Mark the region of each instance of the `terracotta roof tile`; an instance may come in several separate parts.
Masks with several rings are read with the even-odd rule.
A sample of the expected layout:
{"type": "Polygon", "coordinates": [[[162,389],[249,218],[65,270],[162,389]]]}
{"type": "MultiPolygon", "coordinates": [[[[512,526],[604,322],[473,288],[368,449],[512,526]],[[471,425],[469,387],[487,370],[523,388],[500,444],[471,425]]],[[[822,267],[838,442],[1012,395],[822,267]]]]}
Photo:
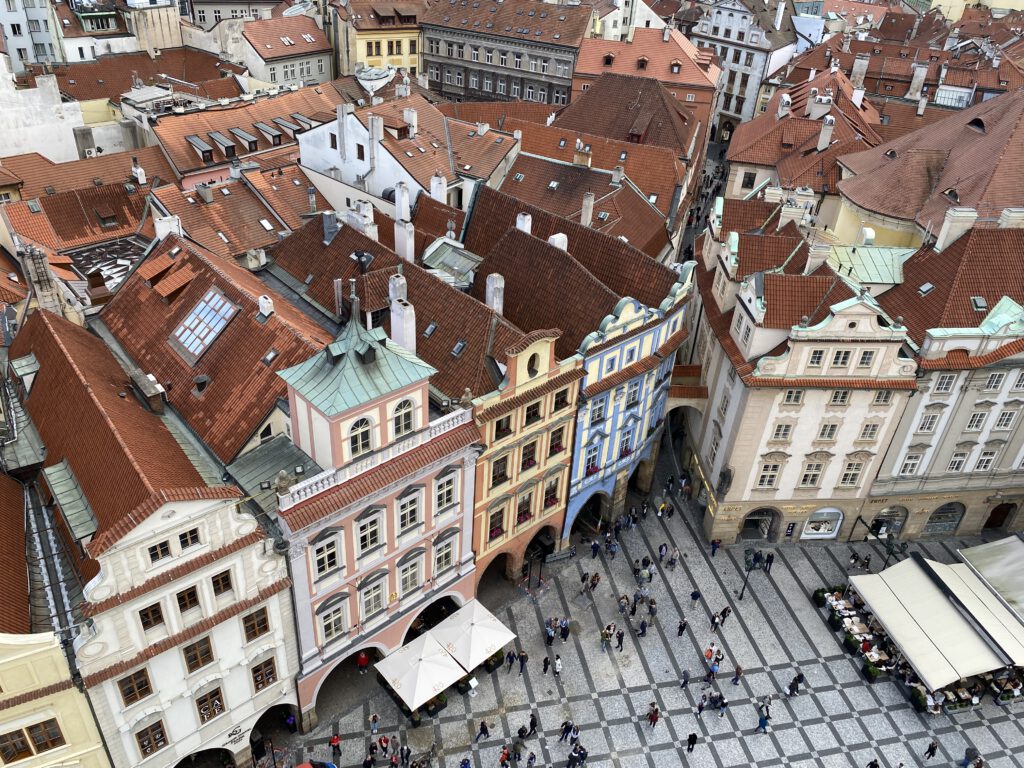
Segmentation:
{"type": "Polygon", "coordinates": [[[679,31],[672,28],[669,41],[664,41],[662,29],[637,27],[632,33],[630,42],[588,37],[582,42],[574,71],[576,76],[598,76],[604,72],[632,75],[637,72],[639,59],[647,58],[643,76],[655,79],[663,83],[712,90],[716,88],[720,71],[717,66],[711,66],[707,72],[698,63],[698,48],[679,31]],[[605,64],[605,58],[608,54],[614,57],[610,66],[605,64]],[[672,72],[673,65],[679,65],[679,72],[672,72]]]}
{"type": "Polygon", "coordinates": [[[738,264],[735,272],[740,279],[754,274],[782,267],[806,245],[802,237],[797,236],[740,234],[737,256],[738,264]]]}
{"type": "Polygon", "coordinates": [[[459,4],[454,0],[438,0],[421,16],[421,24],[442,27],[455,30],[472,29],[476,25],[487,28],[486,34],[520,40],[538,41],[548,45],[560,45],[576,49],[589,30],[592,9],[587,5],[550,7],[546,4],[535,0],[482,0],[478,3],[459,4]]]}
{"type": "Polygon", "coordinates": [[[439,104],[438,107],[446,116],[473,123],[487,123],[494,129],[512,131],[510,127],[505,127],[506,121],[513,120],[544,125],[549,118],[558,111],[552,105],[514,100],[515,101],[481,102],[451,102],[439,104]]]}
{"type": "Polygon", "coordinates": [[[425,13],[430,4],[424,0],[403,0],[398,3],[382,3],[371,0],[353,0],[347,4],[350,24],[359,31],[377,30],[418,29],[418,21],[425,13]],[[403,22],[402,18],[409,19],[403,22]]]}
{"type": "Polygon", "coordinates": [[[4,213],[18,236],[56,251],[68,250],[127,237],[137,232],[146,207],[145,194],[137,190],[129,192],[122,183],[79,189],[38,198],[39,212],[33,212],[28,200],[6,204],[4,213]],[[105,225],[104,220],[113,221],[112,225],[105,225]]]}
{"type": "Polygon", "coordinates": [[[296,230],[305,224],[312,212],[310,208],[309,189],[313,189],[316,211],[323,211],[329,209],[329,203],[315,188],[296,162],[270,169],[248,170],[243,172],[244,177],[263,201],[285,222],[289,229],[296,230]]]}
{"type": "Polygon", "coordinates": [[[0,632],[12,634],[29,634],[32,630],[31,623],[29,579],[27,567],[26,516],[23,485],[6,474],[0,474],[0,523],[3,527],[4,534],[0,539],[0,556],[5,564],[0,575],[0,588],[4,596],[4,609],[0,617],[0,632]]]}
{"type": "Polygon", "coordinates": [[[242,34],[258,56],[265,61],[274,61],[296,57],[303,57],[318,53],[331,51],[331,46],[326,36],[311,16],[297,15],[267,20],[254,20],[245,22],[242,28],[242,34]]]}
{"type": "Polygon", "coordinates": [[[434,238],[443,237],[447,234],[449,220],[455,224],[454,229],[457,238],[463,229],[466,216],[465,212],[435,200],[428,194],[422,193],[417,196],[412,214],[412,220],[418,236],[421,232],[434,238]]]}
{"type": "Polygon", "coordinates": [[[99,179],[105,184],[130,183],[138,185],[131,173],[133,158],[137,158],[140,166],[146,172],[147,184],[158,178],[166,182],[174,178],[174,173],[159,147],[153,146],[124,152],[108,153],[91,158],[63,163],[56,163],[37,153],[32,153],[5,157],[0,160],[4,169],[16,175],[22,182],[20,193],[23,200],[48,195],[47,187],[58,193],[95,186],[94,179],[99,179]]]}
{"type": "Polygon", "coordinates": [[[741,234],[759,230],[769,231],[778,220],[780,212],[780,205],[759,199],[744,200],[734,199],[724,199],[723,204],[723,211],[721,229],[723,233],[736,232],[741,234]]]}
{"type": "Polygon", "coordinates": [[[927,105],[923,115],[917,115],[918,105],[901,99],[894,99],[875,96],[867,98],[875,105],[882,122],[874,128],[884,141],[890,141],[955,114],[959,110],[944,107],[931,103],[927,105]]]}
{"type": "Polygon", "coordinates": [[[800,323],[803,317],[808,317],[813,322],[818,322],[827,316],[829,306],[843,301],[856,295],[843,280],[834,274],[793,275],[770,273],[764,276],[764,301],[767,306],[762,325],[767,328],[788,329],[800,323]]]}
{"type": "MultiPolygon", "coordinates": [[[[359,82],[358,78],[353,75],[348,75],[337,78],[324,86],[333,88],[343,102],[358,105],[360,100],[367,101],[371,95],[359,82]]],[[[385,84],[374,91],[372,95],[380,97],[386,101],[396,98],[395,88],[404,81],[404,70],[395,70],[394,76],[385,84]]],[[[443,97],[427,88],[420,86],[416,78],[410,78],[410,92],[422,96],[432,103],[443,105],[447,102],[443,97]]]]}
{"type": "Polygon", "coordinates": [[[661,359],[654,355],[648,355],[610,375],[603,377],[585,388],[584,394],[589,398],[623,384],[635,377],[655,369],[660,365],[661,359]]]}
{"type": "Polygon", "coordinates": [[[920,368],[931,370],[972,370],[992,365],[1008,357],[1024,353],[1024,339],[1016,339],[985,354],[972,356],[965,350],[960,349],[952,350],[945,356],[938,358],[919,359],[920,368]]]}
{"type": "MultiPolygon", "coordinates": [[[[207,488],[200,475],[158,416],[146,410],[131,393],[129,378],[102,341],[87,330],[45,311],[37,311],[28,318],[11,347],[12,357],[34,354],[40,365],[25,405],[47,447],[46,466],[67,461],[96,516],[98,528],[88,548],[94,557],[113,542],[111,537],[125,534],[152,512],[149,503],[167,493],[183,494],[185,498],[197,499],[219,496],[222,489],[207,488]]],[[[230,495],[238,496],[236,489],[226,489],[230,495]]]]}
{"type": "Polygon", "coordinates": [[[587,374],[583,368],[576,368],[551,378],[542,384],[512,397],[504,399],[487,408],[477,411],[475,415],[478,423],[492,420],[509,413],[548,394],[555,392],[580,380],[587,374]]]}
{"type": "Polygon", "coordinates": [[[11,697],[0,699],[0,711],[15,708],[27,703],[52,696],[63,691],[67,691],[74,687],[74,683],[69,676],[67,679],[29,691],[23,692],[11,697]]]}
{"type": "Polygon", "coordinates": [[[231,462],[284,395],[287,388],[276,372],[306,359],[330,342],[332,336],[241,266],[186,241],[170,235],[149,258],[156,259],[178,246],[182,249],[174,257],[178,267],[161,277],[155,288],[185,268],[196,274],[171,302],[166,301],[135,271],[101,313],[101,318],[136,365],[166,387],[168,400],[194,431],[225,464],[231,462]],[[197,360],[188,361],[168,343],[178,327],[210,290],[218,291],[239,309],[197,360]],[[259,296],[268,294],[274,302],[274,314],[263,322],[259,317],[259,296]],[[208,376],[208,383],[201,394],[193,394],[196,377],[208,376]]]}

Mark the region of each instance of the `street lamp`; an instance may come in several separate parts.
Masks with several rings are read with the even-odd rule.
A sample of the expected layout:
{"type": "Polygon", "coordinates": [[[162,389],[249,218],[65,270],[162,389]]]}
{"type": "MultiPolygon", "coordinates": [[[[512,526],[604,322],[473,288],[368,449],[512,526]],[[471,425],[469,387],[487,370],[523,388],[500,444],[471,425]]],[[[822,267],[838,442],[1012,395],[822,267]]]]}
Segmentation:
{"type": "Polygon", "coordinates": [[[883,571],[887,566],[889,561],[892,556],[897,553],[902,554],[906,554],[908,547],[908,542],[897,542],[893,533],[889,532],[885,541],[887,556],[883,565],[883,571]]]}
{"type": "Polygon", "coordinates": [[[764,559],[761,551],[755,551],[750,548],[744,549],[744,557],[745,575],[742,587],[738,597],[738,601],[743,599],[751,571],[761,568],[764,559]]]}

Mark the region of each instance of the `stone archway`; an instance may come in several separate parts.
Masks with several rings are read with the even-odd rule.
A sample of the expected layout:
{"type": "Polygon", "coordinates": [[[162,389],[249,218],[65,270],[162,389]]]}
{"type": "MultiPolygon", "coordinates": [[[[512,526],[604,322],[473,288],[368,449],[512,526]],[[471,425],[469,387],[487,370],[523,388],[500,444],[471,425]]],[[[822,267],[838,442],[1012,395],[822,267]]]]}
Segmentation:
{"type": "Polygon", "coordinates": [[[601,491],[596,491],[580,506],[578,511],[571,519],[567,519],[566,524],[567,535],[571,537],[592,536],[597,529],[598,522],[611,518],[612,500],[608,493],[601,491]]]}
{"type": "MultiPolygon", "coordinates": [[[[347,711],[354,701],[376,689],[373,664],[389,653],[393,649],[378,644],[358,646],[332,666],[330,670],[318,683],[312,693],[314,719],[304,724],[304,732],[307,726],[319,722],[321,715],[329,716],[336,711],[347,711]],[[366,675],[359,675],[357,657],[362,652],[366,652],[370,659],[370,665],[366,675]]],[[[309,718],[309,711],[303,711],[303,716],[309,718]]]]}
{"type": "Polygon", "coordinates": [[[289,704],[278,704],[270,707],[259,717],[250,732],[249,745],[253,765],[261,767],[274,764],[275,759],[282,762],[285,752],[279,748],[275,748],[274,743],[285,744],[290,735],[297,731],[299,715],[297,707],[289,704]]]}
{"type": "Polygon", "coordinates": [[[910,513],[906,507],[895,505],[884,508],[875,515],[870,525],[870,530],[873,535],[883,537],[891,533],[895,536],[899,535],[910,513]]]}
{"type": "Polygon", "coordinates": [[[955,533],[966,512],[966,506],[959,502],[950,502],[939,507],[933,511],[926,522],[922,533],[926,535],[937,534],[951,534],[955,533]]]}
{"type": "Polygon", "coordinates": [[[441,596],[422,608],[410,623],[403,641],[403,646],[435,626],[461,607],[453,595],[449,594],[441,596]]]}
{"type": "Polygon", "coordinates": [[[1016,503],[1003,502],[997,505],[990,512],[983,527],[985,529],[1000,529],[1006,527],[1007,523],[1011,521],[1018,508],[1016,503]]]}
{"type": "Polygon", "coordinates": [[[176,768],[235,768],[236,764],[233,755],[229,750],[221,748],[211,748],[202,750],[191,754],[184,758],[176,764],[176,768]]]}
{"type": "Polygon", "coordinates": [[[773,541],[777,540],[782,518],[781,511],[771,507],[762,507],[753,510],[743,518],[737,538],[748,541],[773,541]]]}

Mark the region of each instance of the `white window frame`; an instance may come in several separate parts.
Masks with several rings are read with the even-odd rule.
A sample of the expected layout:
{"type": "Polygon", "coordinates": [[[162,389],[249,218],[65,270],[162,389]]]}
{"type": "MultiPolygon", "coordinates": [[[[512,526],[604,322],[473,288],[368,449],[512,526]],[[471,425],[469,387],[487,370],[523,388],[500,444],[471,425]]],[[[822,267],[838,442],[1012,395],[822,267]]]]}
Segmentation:
{"type": "Polygon", "coordinates": [[[781,470],[781,464],[773,462],[762,463],[756,485],[756,489],[773,489],[777,487],[779,475],[781,470]]]}
{"type": "Polygon", "coordinates": [[[418,558],[400,566],[398,570],[399,588],[399,594],[403,598],[416,591],[421,587],[423,582],[422,567],[422,558],[418,558]],[[412,579],[409,578],[411,574],[412,579]]]}
{"type": "Polygon", "coordinates": [[[399,535],[405,534],[418,528],[423,522],[423,518],[419,494],[415,492],[396,500],[396,515],[399,535]],[[402,519],[408,516],[410,508],[413,516],[413,522],[409,523],[402,519]]]}
{"type": "Polygon", "coordinates": [[[864,441],[873,441],[877,439],[880,425],[872,422],[864,424],[858,439],[864,441]]]}
{"type": "Polygon", "coordinates": [[[458,503],[458,491],[457,474],[453,472],[436,479],[434,490],[435,514],[438,514],[454,506],[458,503]]]}
{"type": "Polygon", "coordinates": [[[820,462],[809,462],[804,465],[803,471],[801,476],[800,487],[807,488],[814,488],[819,487],[821,477],[824,467],[824,463],[820,462]]]}
{"type": "Polygon", "coordinates": [[[987,419],[988,413],[987,411],[973,411],[965,427],[965,432],[981,432],[987,419]]]}
{"type": "Polygon", "coordinates": [[[415,402],[408,398],[401,401],[396,405],[392,414],[392,425],[393,433],[395,438],[401,437],[411,433],[416,429],[415,415],[416,407],[415,402]]]}
{"type": "Polygon", "coordinates": [[[951,392],[955,383],[957,378],[955,374],[942,374],[937,377],[933,392],[937,394],[947,393],[951,392]]]}
{"type": "Polygon", "coordinates": [[[1013,426],[1017,416],[1018,410],[1007,409],[1001,411],[998,415],[995,423],[993,427],[993,431],[1009,431],[1013,426]]]}
{"type": "Polygon", "coordinates": [[[840,479],[839,486],[846,487],[856,487],[859,482],[863,469],[863,462],[852,461],[845,464],[843,473],[840,479]]]}
{"type": "Polygon", "coordinates": [[[381,547],[384,543],[385,539],[383,528],[382,514],[378,513],[356,523],[356,540],[357,556],[361,557],[381,547]],[[375,529],[376,543],[368,546],[363,545],[364,535],[369,536],[370,531],[375,529]]]}
{"type": "Polygon", "coordinates": [[[817,438],[820,441],[835,441],[839,426],[836,422],[826,422],[821,425],[817,438]]]}
{"type": "Polygon", "coordinates": [[[794,389],[792,390],[787,390],[784,396],[784,404],[791,405],[798,405],[802,404],[804,391],[799,389],[794,389]]]}
{"type": "Polygon", "coordinates": [[[858,368],[870,368],[873,364],[875,356],[875,352],[872,350],[865,350],[860,353],[858,364],[858,368]]]}
{"type": "Polygon", "coordinates": [[[953,452],[947,467],[947,472],[961,472],[965,466],[969,453],[964,451],[953,452]]]}
{"type": "Polygon", "coordinates": [[[790,439],[792,432],[792,424],[781,423],[775,425],[771,440],[774,441],[787,441],[790,439]]]}
{"type": "Polygon", "coordinates": [[[874,405],[887,405],[891,404],[892,398],[892,390],[877,390],[873,402],[874,405]]]}
{"type": "Polygon", "coordinates": [[[434,552],[434,576],[455,566],[456,560],[456,537],[452,537],[437,546],[434,552]],[[442,559],[446,559],[451,561],[446,565],[441,564],[442,559]]]}
{"type": "Polygon", "coordinates": [[[808,360],[808,367],[818,368],[822,367],[825,351],[826,350],[816,349],[811,351],[808,360]]]}
{"type": "Polygon", "coordinates": [[[369,618],[385,610],[387,606],[386,579],[382,579],[359,591],[359,606],[361,621],[365,622],[369,618]],[[375,603],[379,602],[379,607],[372,610],[367,610],[367,605],[371,600],[375,603]]]}
{"type": "Polygon", "coordinates": [[[849,350],[836,350],[833,354],[833,358],[831,367],[848,367],[850,362],[851,354],[849,350]]]}
{"type": "Polygon", "coordinates": [[[975,463],[973,471],[981,472],[986,471],[990,471],[993,467],[998,456],[998,450],[982,450],[979,456],[975,463]]]}
{"type": "Polygon", "coordinates": [[[939,420],[939,414],[933,413],[924,413],[921,418],[916,431],[919,433],[927,433],[929,434],[934,432],[939,420]]]}
{"type": "Polygon", "coordinates": [[[907,454],[904,458],[899,473],[900,476],[911,476],[916,475],[920,466],[922,458],[922,454],[914,453],[916,454],[907,454]]]}
{"type": "Polygon", "coordinates": [[[983,391],[996,391],[1000,389],[1005,381],[1006,375],[1004,372],[995,372],[989,374],[983,391]]]}
{"type": "Polygon", "coordinates": [[[320,627],[323,638],[324,644],[329,643],[345,633],[345,615],[344,606],[339,606],[320,615],[320,627]]]}
{"type": "Polygon", "coordinates": [[[313,559],[314,571],[317,579],[321,578],[337,570],[341,567],[341,561],[337,538],[333,538],[317,545],[313,551],[313,559]],[[333,558],[333,565],[329,564],[333,558]]]}
{"type": "Polygon", "coordinates": [[[830,406],[845,406],[849,404],[850,394],[850,390],[842,389],[833,390],[830,400],[830,406]]]}

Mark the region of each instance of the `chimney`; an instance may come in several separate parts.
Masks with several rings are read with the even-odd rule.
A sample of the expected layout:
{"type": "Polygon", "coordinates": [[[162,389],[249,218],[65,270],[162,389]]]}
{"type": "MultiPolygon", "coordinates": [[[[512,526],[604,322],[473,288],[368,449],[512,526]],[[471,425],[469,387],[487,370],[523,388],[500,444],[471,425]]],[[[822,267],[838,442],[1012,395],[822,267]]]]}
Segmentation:
{"type": "Polygon", "coordinates": [[[213,191],[211,187],[206,184],[198,184],[195,189],[201,199],[206,203],[212,203],[213,199],[213,191]]]}
{"type": "Polygon", "coordinates": [[[813,101],[809,101],[809,117],[814,120],[818,120],[828,115],[831,110],[832,104],[832,97],[827,95],[814,97],[813,101]]]}
{"type": "Polygon", "coordinates": [[[831,248],[828,243],[820,242],[813,242],[809,248],[808,257],[804,272],[805,275],[810,275],[823,264],[826,262],[831,252],[831,248]]]}
{"type": "Polygon", "coordinates": [[[491,273],[486,277],[485,298],[488,307],[500,315],[503,313],[503,306],[505,283],[503,276],[498,273],[491,273]]]}
{"type": "Polygon", "coordinates": [[[998,227],[1002,229],[1024,229],[1024,208],[1006,208],[1001,212],[998,222],[998,227]]]}
{"type": "Polygon", "coordinates": [[[229,175],[231,179],[237,180],[241,178],[241,171],[240,162],[236,159],[231,162],[229,169],[229,175]]]}
{"type": "Polygon", "coordinates": [[[614,167],[612,174],[611,183],[614,185],[618,185],[622,183],[622,179],[624,174],[624,167],[620,165],[614,167]]]}
{"type": "Polygon", "coordinates": [[[258,271],[267,265],[267,259],[265,249],[259,248],[246,250],[246,268],[253,272],[258,271]]]}
{"type": "Polygon", "coordinates": [[[396,195],[395,206],[396,204],[396,216],[398,221],[411,221],[410,198],[408,186],[405,181],[399,181],[396,185],[395,191],[396,195]]]}
{"type": "Polygon", "coordinates": [[[595,196],[593,192],[587,191],[583,196],[580,223],[584,226],[588,227],[592,225],[595,196]]]}
{"type": "Polygon", "coordinates": [[[819,92],[817,88],[811,88],[808,98],[805,105],[805,116],[810,116],[811,114],[814,102],[819,92]]]}
{"type": "Polygon", "coordinates": [[[528,213],[522,212],[517,215],[516,222],[516,228],[527,234],[532,234],[532,216],[528,213]]]}
{"type": "Polygon", "coordinates": [[[792,99],[788,94],[783,93],[780,97],[777,113],[777,120],[781,120],[789,117],[791,111],[792,99]]]}
{"type": "Polygon", "coordinates": [[[335,309],[335,313],[339,319],[345,316],[344,299],[344,286],[345,282],[343,278],[335,278],[333,282],[335,309]]]}
{"type": "Polygon", "coordinates": [[[139,186],[145,186],[147,178],[144,169],[139,165],[136,157],[132,157],[132,167],[131,174],[139,186]]]}
{"type": "Polygon", "coordinates": [[[339,230],[339,226],[337,220],[336,212],[332,210],[322,212],[323,230],[323,245],[330,245],[339,230]]]}
{"type": "Polygon", "coordinates": [[[159,414],[164,413],[165,401],[165,388],[158,382],[153,374],[144,374],[141,369],[132,368],[129,373],[132,383],[132,387],[136,395],[151,412],[159,414]]]}
{"type": "Polygon", "coordinates": [[[383,97],[375,95],[371,97],[371,106],[378,106],[384,103],[383,97]]]}
{"type": "Polygon", "coordinates": [[[775,29],[781,31],[786,10],[786,0],[779,0],[778,8],[777,6],[774,22],[775,29]]]}
{"type": "Polygon", "coordinates": [[[379,145],[383,138],[384,131],[383,118],[380,116],[371,114],[368,119],[369,131],[369,146],[370,170],[376,169],[377,155],[380,150],[379,145]]]}
{"type": "Polygon", "coordinates": [[[408,138],[415,138],[418,132],[418,116],[415,108],[407,107],[403,109],[403,119],[408,128],[408,138]]]}
{"type": "Polygon", "coordinates": [[[348,124],[348,116],[354,112],[354,105],[345,103],[347,104],[339,104],[336,109],[337,126],[338,136],[338,148],[339,156],[343,161],[347,159],[346,150],[346,136],[348,124]]]}
{"type": "Polygon", "coordinates": [[[928,102],[928,97],[923,94],[919,100],[917,110],[916,112],[917,116],[923,116],[926,110],[928,102]]]}
{"type": "Polygon", "coordinates": [[[549,244],[563,251],[567,251],[568,243],[567,235],[563,233],[556,233],[549,236],[548,241],[549,244]]]}
{"type": "Polygon", "coordinates": [[[576,147],[573,156],[573,164],[579,166],[591,167],[591,162],[592,160],[590,151],[585,149],[581,141],[577,139],[576,147]]]}
{"type": "Polygon", "coordinates": [[[406,261],[411,262],[415,262],[415,230],[413,224],[409,221],[395,221],[394,226],[395,250],[397,255],[406,261]]]}
{"type": "Polygon", "coordinates": [[[958,239],[973,226],[978,217],[977,211],[970,208],[951,208],[947,210],[933,249],[938,254],[958,239]]]}
{"type": "Polygon", "coordinates": [[[835,118],[830,115],[826,115],[823,120],[817,144],[817,152],[824,152],[830,145],[835,122],[835,118]]]}
{"type": "Polygon", "coordinates": [[[809,72],[808,78],[808,82],[813,81],[816,76],[817,72],[816,68],[811,68],[809,72]]]}
{"type": "Polygon", "coordinates": [[[841,50],[845,53],[850,53],[851,34],[844,34],[842,38],[842,46],[841,50]]]}
{"type": "Polygon", "coordinates": [[[266,294],[258,296],[258,301],[259,315],[265,318],[268,318],[274,314],[274,305],[272,297],[266,294]]]}
{"type": "Polygon", "coordinates": [[[261,20],[268,20],[272,19],[272,9],[268,8],[261,8],[259,11],[259,16],[261,20]]]}
{"type": "Polygon", "coordinates": [[[856,246],[865,245],[869,246],[874,245],[875,239],[875,229],[863,225],[859,228],[856,240],[856,246]]]}
{"type": "Polygon", "coordinates": [[[430,195],[435,200],[446,205],[448,204],[448,198],[447,179],[437,170],[431,179],[430,195]]]}
{"type": "Polygon", "coordinates": [[[905,98],[916,101],[922,96],[922,89],[928,70],[928,64],[924,63],[914,63],[912,66],[912,80],[905,98]]]}
{"type": "Polygon", "coordinates": [[[862,87],[854,90],[851,95],[851,100],[855,107],[859,108],[862,106],[866,90],[862,87]]]}
{"type": "Polygon", "coordinates": [[[317,210],[317,204],[316,191],[315,187],[309,186],[311,187],[307,187],[307,194],[310,214],[315,214],[317,210]]]}
{"type": "Polygon", "coordinates": [[[663,30],[663,42],[669,42],[671,38],[671,27],[666,25],[663,30]]]}
{"type": "Polygon", "coordinates": [[[864,81],[867,71],[869,63],[869,55],[865,53],[859,53],[856,56],[851,69],[850,81],[855,89],[864,89],[864,81]]]}
{"type": "Polygon", "coordinates": [[[407,300],[407,287],[405,278],[400,274],[391,276],[389,283],[390,308],[391,318],[391,337],[394,342],[412,353],[416,354],[416,343],[417,339],[415,313],[414,308],[407,300]]]}
{"type": "Polygon", "coordinates": [[[477,134],[481,136],[485,135],[489,132],[490,128],[489,123],[483,122],[478,122],[476,125],[477,134]]]}
{"type": "Polygon", "coordinates": [[[1001,56],[997,53],[992,56],[991,63],[992,68],[997,69],[999,68],[1001,61],[1001,56]]]}
{"type": "Polygon", "coordinates": [[[166,237],[171,234],[182,236],[181,222],[179,216],[174,215],[163,217],[154,217],[154,223],[156,238],[161,241],[166,237]]]}

